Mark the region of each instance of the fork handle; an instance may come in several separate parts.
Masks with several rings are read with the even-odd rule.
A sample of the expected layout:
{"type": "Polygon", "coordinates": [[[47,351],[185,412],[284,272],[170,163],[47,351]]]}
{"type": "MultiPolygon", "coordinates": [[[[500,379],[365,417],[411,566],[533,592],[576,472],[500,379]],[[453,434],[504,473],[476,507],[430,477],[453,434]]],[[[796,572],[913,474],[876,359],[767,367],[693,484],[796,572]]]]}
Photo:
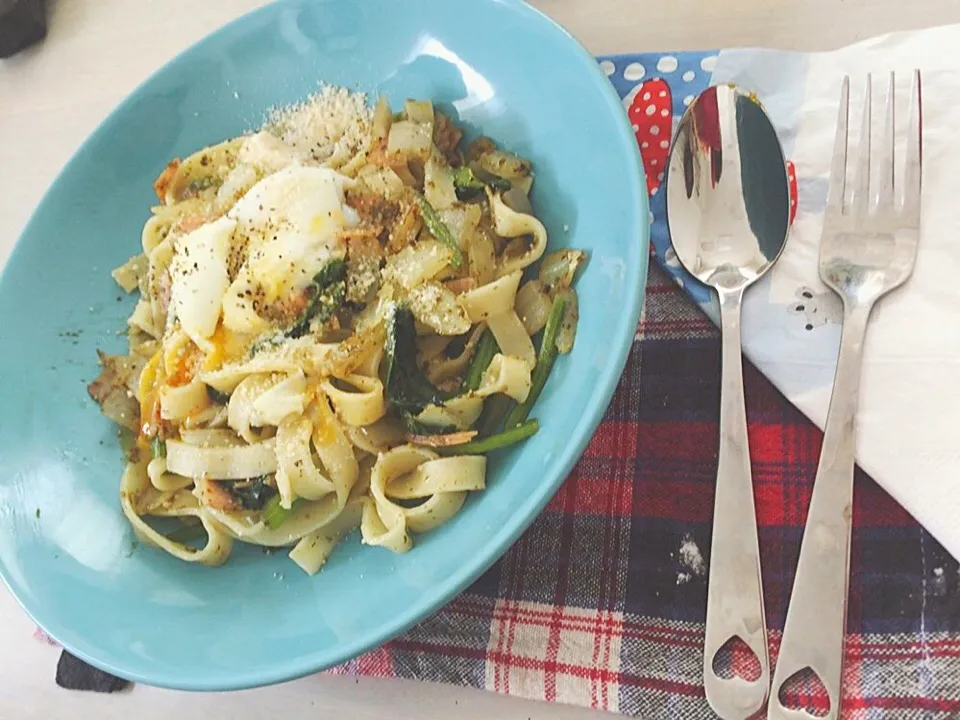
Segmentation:
{"type": "Polygon", "coordinates": [[[740,319],[743,289],[719,291],[722,333],[722,370],[719,454],[710,560],[704,651],[704,680],[706,697],[713,710],[724,720],[745,720],[755,715],[763,706],[769,690],[769,665],[758,539],[747,429],[741,356],[740,319]],[[761,672],[759,678],[750,682],[740,677],[723,678],[713,671],[713,660],[725,642],[736,636],[740,637],[759,659],[761,672]]]}
{"type": "Polygon", "coordinates": [[[806,720],[815,717],[804,711],[785,708],[780,699],[781,686],[795,674],[809,667],[818,675],[829,696],[830,708],[826,718],[836,720],[840,714],[844,638],[847,608],[855,455],[855,424],[865,335],[872,304],[850,305],[845,304],[843,327],[838,362],[814,487],[801,545],[800,554],[771,691],[768,712],[768,720],[806,720]]]}

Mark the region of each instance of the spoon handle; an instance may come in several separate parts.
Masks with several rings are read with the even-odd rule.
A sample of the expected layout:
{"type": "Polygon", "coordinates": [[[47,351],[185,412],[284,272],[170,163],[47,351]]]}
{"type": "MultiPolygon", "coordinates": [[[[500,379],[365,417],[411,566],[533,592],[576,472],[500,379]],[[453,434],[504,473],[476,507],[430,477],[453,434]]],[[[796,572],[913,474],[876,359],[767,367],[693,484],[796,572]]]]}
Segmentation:
{"type": "Polygon", "coordinates": [[[715,712],[724,720],[745,720],[756,714],[766,701],[769,687],[769,664],[758,538],[748,440],[742,369],[740,329],[741,304],[743,288],[736,290],[719,290],[722,332],[722,373],[719,453],[709,574],[704,656],[704,681],[707,700],[715,712]],[[723,678],[714,671],[714,658],[726,642],[736,637],[740,638],[759,659],[760,676],[751,682],[739,677],[723,678]]]}
{"type": "Polygon", "coordinates": [[[772,690],[768,717],[772,720],[811,719],[810,713],[785,707],[780,700],[781,688],[796,674],[808,669],[818,676],[828,694],[830,707],[824,719],[836,720],[840,712],[844,638],[847,610],[855,455],[855,424],[864,341],[871,305],[851,305],[845,311],[838,363],[820,457],[800,551],[797,569],[785,623],[772,690]]]}

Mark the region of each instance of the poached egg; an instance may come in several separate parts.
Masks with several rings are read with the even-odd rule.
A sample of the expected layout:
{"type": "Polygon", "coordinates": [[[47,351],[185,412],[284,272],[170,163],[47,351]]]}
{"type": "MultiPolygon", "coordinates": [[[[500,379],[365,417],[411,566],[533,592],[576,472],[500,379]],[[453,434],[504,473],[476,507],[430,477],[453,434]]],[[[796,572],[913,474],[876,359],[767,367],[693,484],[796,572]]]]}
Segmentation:
{"type": "Polygon", "coordinates": [[[199,227],[178,240],[171,266],[172,286],[171,303],[184,331],[201,347],[207,347],[222,315],[224,326],[232,332],[251,335],[269,330],[269,323],[257,313],[257,306],[280,300],[309,285],[317,273],[330,261],[344,256],[345,248],[337,234],[358,224],[359,218],[345,202],[344,190],[352,181],[329,168],[293,163],[261,179],[240,198],[225,216],[199,227]],[[231,269],[237,273],[231,282],[231,269]]]}

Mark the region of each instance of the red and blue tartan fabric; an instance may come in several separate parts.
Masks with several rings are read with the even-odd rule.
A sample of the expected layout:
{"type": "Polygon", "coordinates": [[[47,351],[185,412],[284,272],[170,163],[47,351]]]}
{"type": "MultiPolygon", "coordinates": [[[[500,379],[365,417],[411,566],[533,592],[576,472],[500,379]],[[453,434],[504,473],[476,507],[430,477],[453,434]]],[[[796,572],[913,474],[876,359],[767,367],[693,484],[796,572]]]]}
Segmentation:
{"type": "MultiPolygon", "coordinates": [[[[561,491],[515,546],[469,590],[429,620],[379,650],[340,667],[333,672],[409,678],[466,685],[529,698],[586,705],[652,720],[713,718],[702,688],[702,646],[718,436],[720,355],[717,329],[666,273],[651,267],[644,313],[624,376],[596,436],[561,491]]],[[[842,718],[960,718],[960,573],[957,562],[870,478],[860,473],[856,484],[844,694],[842,718]]],[[[820,448],[821,432],[748,364],[744,373],[772,662],[776,657],[820,448]]],[[[652,197],[654,246],[668,246],[663,208],[658,194],[674,119],[708,83],[716,52],[600,57],[601,65],[623,99],[640,145],[652,197]]],[[[829,705],[819,687],[797,685],[789,700],[822,713],[829,705]]],[[[733,670],[748,673],[749,657],[731,657],[733,670]]]]}
{"type": "MultiPolygon", "coordinates": [[[[584,705],[651,720],[695,720],[713,718],[702,689],[702,646],[718,434],[720,339],[713,325],[664,272],[652,267],[644,313],[623,378],[599,430],[571,476],[539,518],[508,553],[459,598],[403,636],[330,672],[450,683],[535,699],[584,705]]],[[[960,718],[960,571],[957,563],[871,479],[861,474],[856,484],[843,717],[857,720],[960,718]]],[[[821,433],[748,364],[745,382],[772,662],[776,656],[821,443],[821,433]]],[[[654,201],[654,244],[663,248],[667,231],[657,194],[674,118],[708,82],[715,52],[600,58],[634,123],[654,201]]],[[[816,687],[797,686],[790,701],[824,712],[829,701],[816,687]]],[[[746,672],[749,659],[734,654],[733,669],[746,672]]]]}
{"type": "MultiPolygon", "coordinates": [[[[652,267],[644,315],[623,379],[603,423],[579,464],[545,511],[505,556],[456,601],[400,638],[333,671],[466,685],[529,698],[586,705],[648,720],[696,720],[715,717],[706,702],[702,685],[702,647],[718,430],[720,339],[714,327],[660,269],[652,267]]],[[[856,485],[843,714],[845,720],[960,718],[960,576],[957,563],[867,475],[859,474],[856,485]]],[[[781,396],[751,365],[746,365],[745,379],[771,656],[775,661],[821,443],[821,432],[781,396]]],[[[827,695],[800,686],[790,700],[825,712],[827,695]]]]}

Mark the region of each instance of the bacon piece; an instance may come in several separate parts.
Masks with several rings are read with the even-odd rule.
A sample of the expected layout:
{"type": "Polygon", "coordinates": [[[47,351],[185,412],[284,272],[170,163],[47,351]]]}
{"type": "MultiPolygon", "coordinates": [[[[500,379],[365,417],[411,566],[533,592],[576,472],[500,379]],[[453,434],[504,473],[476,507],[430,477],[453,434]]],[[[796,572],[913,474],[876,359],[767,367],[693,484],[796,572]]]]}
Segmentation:
{"type": "Polygon", "coordinates": [[[435,116],[433,135],[433,141],[437,148],[444,156],[450,165],[455,166],[460,164],[460,157],[457,151],[458,146],[463,136],[462,131],[453,124],[444,114],[437,112],[435,116]]]}
{"type": "Polygon", "coordinates": [[[388,242],[389,250],[393,253],[398,252],[414,241],[421,228],[422,224],[420,209],[418,203],[410,202],[404,205],[402,214],[394,225],[389,235],[388,242]]]}
{"type": "Polygon", "coordinates": [[[448,447],[465,444],[471,441],[478,434],[476,430],[467,430],[448,434],[426,435],[408,434],[407,439],[410,443],[430,447],[448,447]]]}
{"type": "Polygon", "coordinates": [[[181,162],[179,158],[173,158],[167,165],[155,181],[153,187],[156,194],[161,203],[165,204],[167,192],[179,169],[181,162]]]}
{"type": "Polygon", "coordinates": [[[460,294],[475,289],[477,286],[476,278],[468,277],[450,280],[444,283],[445,287],[455,294],[460,294]]]}
{"type": "Polygon", "coordinates": [[[379,238],[383,231],[381,226],[369,226],[366,225],[340,232],[337,237],[347,246],[347,261],[353,261],[370,260],[374,259],[378,260],[383,257],[383,250],[380,243],[379,238]]]}
{"type": "Polygon", "coordinates": [[[364,225],[385,227],[393,223],[400,214],[400,208],[399,204],[375,193],[365,192],[346,192],[346,203],[357,212],[364,225]]]}
{"type": "Polygon", "coordinates": [[[201,504],[205,505],[212,508],[225,511],[238,511],[243,509],[240,501],[219,482],[203,478],[198,483],[201,495],[200,500],[201,504]]]}

